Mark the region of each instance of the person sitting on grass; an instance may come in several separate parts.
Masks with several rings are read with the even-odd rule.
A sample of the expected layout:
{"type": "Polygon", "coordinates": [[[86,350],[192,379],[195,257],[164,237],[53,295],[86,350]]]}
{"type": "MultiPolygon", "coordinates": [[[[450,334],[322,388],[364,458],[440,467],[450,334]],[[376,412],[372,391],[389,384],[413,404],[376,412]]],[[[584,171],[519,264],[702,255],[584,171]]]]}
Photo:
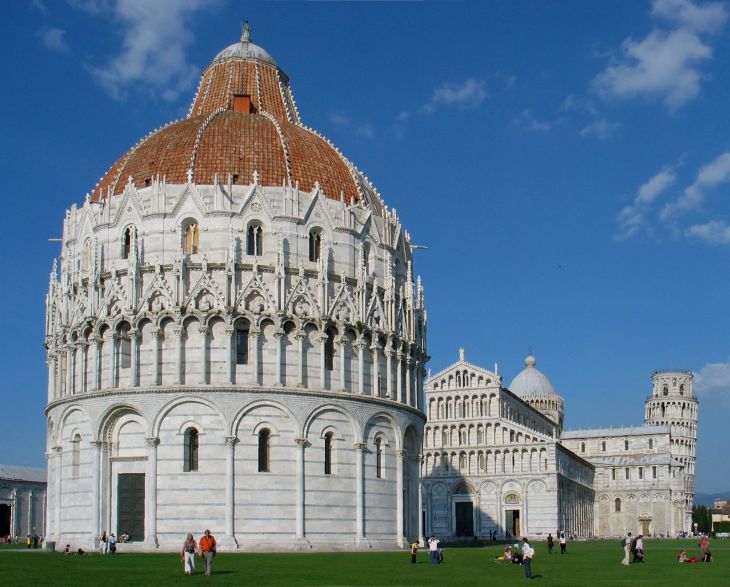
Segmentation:
{"type": "Polygon", "coordinates": [[[697,558],[695,557],[688,558],[686,555],[686,551],[687,550],[683,549],[678,556],[678,562],[683,563],[693,563],[697,562],[697,558]]]}
{"type": "Polygon", "coordinates": [[[512,559],[512,548],[510,545],[506,545],[504,552],[502,556],[498,556],[495,558],[495,562],[511,561],[512,559]]]}
{"type": "Polygon", "coordinates": [[[70,544],[67,544],[65,547],[64,551],[64,555],[68,555],[67,556],[72,554],[70,550],[70,544]]]}

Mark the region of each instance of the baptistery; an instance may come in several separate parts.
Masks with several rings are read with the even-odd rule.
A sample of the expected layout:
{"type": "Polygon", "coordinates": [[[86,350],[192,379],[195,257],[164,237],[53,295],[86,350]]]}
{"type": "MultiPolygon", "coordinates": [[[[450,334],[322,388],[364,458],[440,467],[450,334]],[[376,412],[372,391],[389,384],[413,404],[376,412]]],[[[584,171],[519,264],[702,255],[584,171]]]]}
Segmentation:
{"type": "Polygon", "coordinates": [[[396,548],[419,536],[419,458],[423,427],[423,381],[427,357],[424,294],[420,279],[413,279],[411,237],[368,179],[324,136],[302,123],[287,76],[267,51],[252,43],[246,26],[240,41],[222,50],[204,70],[187,116],[148,133],[116,161],[80,205],[72,205],[64,218],[61,251],[50,275],[45,336],[48,369],[47,450],[49,478],[46,536],[58,546],[93,547],[102,531],[131,536],[124,549],[178,549],[186,534],[210,528],[223,549],[396,548]]]}

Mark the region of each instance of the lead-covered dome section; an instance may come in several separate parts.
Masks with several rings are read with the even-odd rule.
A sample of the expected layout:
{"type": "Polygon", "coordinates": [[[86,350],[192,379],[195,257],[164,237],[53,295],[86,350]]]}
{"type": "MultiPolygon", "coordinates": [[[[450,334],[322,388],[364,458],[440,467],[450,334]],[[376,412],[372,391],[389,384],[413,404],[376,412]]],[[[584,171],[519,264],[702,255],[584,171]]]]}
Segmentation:
{"type": "Polygon", "coordinates": [[[509,386],[510,391],[521,397],[533,396],[537,395],[542,396],[555,396],[557,395],[553,386],[549,379],[539,370],[535,366],[537,362],[533,354],[529,354],[525,360],[525,369],[514,378],[509,386]]]}
{"type": "Polygon", "coordinates": [[[137,188],[149,186],[158,178],[170,184],[185,184],[189,177],[197,184],[227,183],[230,179],[234,184],[250,185],[255,171],[259,184],[265,186],[298,185],[302,191],[312,191],[317,183],[326,196],[333,199],[345,198],[348,203],[361,200],[380,209],[382,204],[373,186],[327,139],[301,123],[288,78],[266,51],[252,43],[243,40],[221,51],[204,71],[186,119],[172,123],[149,134],[130,149],[110,168],[93,191],[92,200],[97,201],[122,193],[130,178],[137,188]]]}

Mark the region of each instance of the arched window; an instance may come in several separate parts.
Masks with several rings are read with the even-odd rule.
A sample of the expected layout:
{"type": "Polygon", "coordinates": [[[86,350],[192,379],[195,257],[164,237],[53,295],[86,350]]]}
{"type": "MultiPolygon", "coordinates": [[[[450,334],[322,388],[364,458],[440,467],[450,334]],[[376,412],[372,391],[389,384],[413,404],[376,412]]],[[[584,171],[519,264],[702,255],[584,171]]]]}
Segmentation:
{"type": "Polygon", "coordinates": [[[198,469],[198,460],[199,438],[197,429],[190,427],[185,430],[184,437],[184,472],[197,471],[198,469]]]}
{"type": "Polygon", "coordinates": [[[80,469],[80,448],[81,436],[77,433],[74,437],[72,441],[71,459],[72,463],[72,477],[76,478],[79,477],[80,469]]]}
{"type": "Polygon", "coordinates": [[[601,449],[604,453],[606,450],[606,442],[604,441],[602,441],[601,445],[601,449]]]}
{"type": "Polygon", "coordinates": [[[663,395],[666,396],[668,395],[668,387],[669,386],[665,385],[663,387],[663,395]]]}
{"type": "Polygon", "coordinates": [[[263,229],[260,225],[254,223],[249,226],[247,234],[247,254],[254,256],[261,256],[263,253],[262,243],[263,229]]]}
{"type": "Polygon", "coordinates": [[[332,475],[332,445],[333,433],[329,432],[324,435],[324,475],[332,475]]]}
{"type": "Polygon", "coordinates": [[[309,262],[315,262],[320,259],[321,251],[321,242],[322,238],[321,231],[317,229],[312,229],[309,234],[309,262]]]}
{"type": "Polygon", "coordinates": [[[653,449],[654,445],[654,443],[653,439],[650,438],[648,442],[649,448],[649,449],[653,449]]]}
{"type": "Polygon", "coordinates": [[[684,384],[680,384],[679,389],[680,395],[684,395],[684,391],[685,389],[684,384]]]}
{"type": "Polygon", "coordinates": [[[244,365],[248,363],[249,335],[249,331],[247,327],[240,327],[236,329],[236,364],[244,365]]]}
{"type": "Polygon", "coordinates": [[[614,501],[614,504],[615,512],[620,513],[621,511],[621,500],[620,498],[616,498],[614,501]]]}
{"type": "Polygon", "coordinates": [[[334,355],[335,351],[334,344],[334,334],[331,329],[326,329],[325,332],[326,338],[324,344],[324,362],[326,370],[331,371],[334,369],[334,355]]]}
{"type": "Polygon", "coordinates": [[[624,448],[625,450],[629,450],[629,442],[630,441],[626,440],[624,442],[624,448]]]}
{"type": "Polygon", "coordinates": [[[128,259],[131,253],[132,242],[133,236],[133,226],[129,226],[123,231],[122,242],[122,259],[128,259]]]}
{"type": "Polygon", "coordinates": [[[199,226],[195,220],[188,220],[183,224],[184,244],[184,255],[199,254],[199,226]]]}
{"type": "Polygon", "coordinates": [[[258,435],[258,472],[270,472],[270,431],[267,429],[262,429],[258,435]]]}
{"type": "Polygon", "coordinates": [[[586,447],[585,442],[581,442],[580,449],[582,453],[585,453],[586,447]]]}
{"type": "Polygon", "coordinates": [[[382,440],[379,436],[375,440],[376,464],[376,478],[381,479],[383,478],[383,449],[382,440]]]}

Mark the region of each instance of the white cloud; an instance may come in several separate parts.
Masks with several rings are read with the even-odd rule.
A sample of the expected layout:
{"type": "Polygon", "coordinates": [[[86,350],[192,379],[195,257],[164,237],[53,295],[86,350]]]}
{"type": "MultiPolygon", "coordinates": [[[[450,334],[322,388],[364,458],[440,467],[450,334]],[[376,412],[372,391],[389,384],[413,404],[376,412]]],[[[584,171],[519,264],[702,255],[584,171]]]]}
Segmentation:
{"type": "Polygon", "coordinates": [[[430,101],[421,108],[422,112],[432,114],[442,107],[456,107],[460,109],[470,109],[478,107],[488,96],[488,92],[486,86],[486,81],[469,78],[458,84],[445,83],[436,89],[430,101]]]}
{"type": "Polygon", "coordinates": [[[696,224],[688,228],[685,232],[686,236],[698,238],[708,244],[715,245],[725,245],[730,244],[730,226],[725,222],[721,220],[713,220],[703,224],[696,224]]]}
{"type": "Polygon", "coordinates": [[[188,21],[195,12],[216,2],[218,0],[156,0],[152,2],[145,0],[72,0],[72,5],[93,15],[109,15],[121,24],[123,31],[122,51],[105,64],[91,69],[99,84],[116,99],[125,99],[131,88],[141,86],[153,92],[158,92],[163,99],[170,100],[176,99],[180,92],[189,88],[197,76],[198,69],[187,61],[185,50],[194,38],[188,27],[188,21]]]}
{"type": "Polygon", "coordinates": [[[595,137],[602,140],[608,139],[622,126],[621,123],[615,122],[610,122],[604,119],[599,119],[583,127],[579,134],[583,137],[595,137]]]}
{"type": "Polygon", "coordinates": [[[46,48],[51,51],[64,53],[70,50],[69,46],[65,39],[65,35],[66,31],[62,29],[54,27],[43,27],[42,29],[38,30],[36,34],[46,48]]]}
{"type": "Polygon", "coordinates": [[[727,19],[727,14],[722,2],[713,2],[697,5],[688,0],[655,0],[652,9],[652,14],[673,22],[677,25],[698,32],[704,32],[713,33],[719,31],[724,25],[727,19]]]}
{"type": "Polygon", "coordinates": [[[530,131],[539,132],[548,132],[552,127],[552,123],[549,121],[544,121],[538,120],[530,109],[524,109],[517,117],[513,119],[512,123],[530,131]]]}
{"type": "Polygon", "coordinates": [[[699,95],[702,76],[700,65],[712,57],[713,49],[699,35],[716,32],[724,26],[727,16],[724,6],[719,3],[697,5],[687,0],[655,0],[653,4],[653,14],[670,22],[672,30],[654,30],[641,40],[625,39],[621,48],[622,55],[616,62],[610,65],[593,80],[593,88],[606,98],[621,98],[643,97],[661,100],[670,111],[676,111],[699,95]]]}
{"type": "Polygon", "coordinates": [[[710,363],[704,366],[699,372],[695,373],[694,382],[694,391],[699,395],[706,395],[712,393],[723,393],[728,394],[730,391],[730,361],[722,363],[710,363]]]}
{"type": "Polygon", "coordinates": [[[332,124],[340,128],[350,130],[355,135],[360,137],[369,139],[375,137],[375,131],[373,127],[369,122],[359,123],[353,121],[350,117],[338,112],[331,112],[329,117],[332,124]]]}
{"type": "Polygon", "coordinates": [[[673,202],[666,205],[662,210],[660,216],[662,220],[666,221],[671,219],[680,213],[700,207],[704,201],[705,195],[705,189],[730,181],[730,150],[717,157],[712,161],[701,168],[694,183],[685,189],[682,195],[673,202]]]}
{"type": "Polygon", "coordinates": [[[49,10],[46,4],[41,0],[32,0],[32,6],[39,12],[44,16],[48,16],[49,12],[49,10]]]}
{"type": "Polygon", "coordinates": [[[617,217],[617,221],[619,225],[619,231],[615,238],[619,240],[624,240],[632,237],[640,230],[644,223],[646,214],[652,204],[658,197],[672,186],[676,180],[675,168],[667,166],[639,187],[631,205],[627,206],[620,211],[617,217]]]}

